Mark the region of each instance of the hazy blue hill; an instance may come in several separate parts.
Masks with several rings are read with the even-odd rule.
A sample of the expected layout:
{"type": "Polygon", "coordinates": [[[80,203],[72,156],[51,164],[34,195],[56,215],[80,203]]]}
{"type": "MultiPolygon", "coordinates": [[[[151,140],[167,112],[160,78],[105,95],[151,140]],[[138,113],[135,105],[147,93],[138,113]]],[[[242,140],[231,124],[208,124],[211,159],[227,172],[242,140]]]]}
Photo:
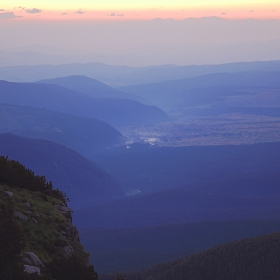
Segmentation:
{"type": "Polygon", "coordinates": [[[142,195],[134,196],[97,207],[85,209],[75,213],[78,218],[77,222],[80,226],[123,227],[143,226],[173,223],[181,223],[191,221],[218,219],[278,218],[280,193],[280,176],[279,172],[280,164],[280,143],[268,143],[251,145],[165,148],[153,148],[142,146],[137,148],[112,150],[106,154],[95,155],[95,161],[103,168],[109,172],[127,189],[142,191],[142,195]]]}
{"type": "Polygon", "coordinates": [[[280,166],[280,143],[265,143],[261,144],[228,146],[180,147],[175,148],[169,147],[156,148],[143,145],[139,147],[132,145],[130,149],[120,148],[112,150],[102,154],[97,155],[92,159],[114,176],[128,188],[137,189],[144,193],[154,192],[184,186],[188,186],[190,190],[199,189],[205,191],[217,191],[229,193],[236,195],[273,196],[280,195],[280,176],[279,172],[280,166]]]}
{"type": "Polygon", "coordinates": [[[73,149],[86,156],[89,155],[95,151],[116,145],[123,144],[124,138],[117,130],[105,122],[91,118],[74,116],[52,111],[29,107],[18,106],[6,104],[0,104],[0,133],[12,133],[21,136],[43,139],[62,144],[73,149]]]}
{"type": "Polygon", "coordinates": [[[117,272],[138,270],[150,267],[159,263],[173,260],[193,254],[227,242],[234,241],[239,239],[253,237],[276,232],[280,230],[280,221],[264,220],[237,220],[233,221],[215,221],[192,223],[139,228],[119,229],[80,229],[80,235],[81,239],[86,248],[91,251],[91,261],[99,273],[117,272]]]}
{"type": "MultiPolygon", "coordinates": [[[[168,110],[184,106],[189,107],[204,105],[208,104],[213,105],[212,103],[222,101],[224,97],[229,101],[229,97],[238,95],[250,96],[249,98],[254,99],[253,92],[256,96],[262,89],[257,89],[257,87],[270,89],[273,88],[280,88],[280,72],[242,72],[238,73],[216,73],[192,78],[168,81],[160,83],[124,87],[120,88],[123,91],[141,96],[148,99],[156,105],[163,109],[168,110]]],[[[236,106],[233,99],[231,103],[226,106],[236,106]]],[[[239,102],[239,106],[244,106],[245,105],[239,102]]],[[[278,100],[279,98],[279,89],[278,91],[278,100]]]]}
{"type": "Polygon", "coordinates": [[[4,81],[0,81],[0,86],[1,90],[0,95],[0,103],[6,103],[15,105],[36,107],[49,110],[58,111],[69,114],[96,118],[118,127],[130,125],[138,125],[162,121],[167,119],[167,115],[157,107],[144,105],[137,101],[125,99],[112,99],[106,98],[102,99],[92,98],[84,94],[80,93],[55,85],[51,85],[32,83],[13,83],[4,81]]]}
{"type": "Polygon", "coordinates": [[[280,71],[280,61],[258,61],[254,62],[247,62],[211,65],[190,65],[184,66],[168,65],[164,65],[148,67],[139,67],[117,66],[109,65],[101,63],[72,64],[52,65],[20,66],[0,67],[0,79],[18,82],[33,82],[45,79],[51,79],[59,77],[74,75],[83,75],[97,80],[112,86],[117,87],[132,85],[155,83],[160,82],[177,79],[182,79],[215,73],[229,72],[231,73],[249,71],[280,71]]]}
{"type": "Polygon", "coordinates": [[[68,197],[71,197],[70,205],[76,208],[97,203],[104,200],[109,200],[113,198],[119,197],[124,195],[120,187],[116,182],[113,177],[101,169],[91,161],[85,158],[76,152],[64,146],[48,141],[21,137],[10,134],[0,134],[0,154],[21,162],[28,168],[33,170],[37,174],[45,174],[47,179],[52,181],[60,189],[66,192],[68,197]]]}
{"type": "Polygon", "coordinates": [[[184,95],[178,95],[177,98],[178,100],[176,104],[177,108],[192,108],[197,107],[205,109],[209,107],[211,108],[232,107],[236,107],[240,108],[245,107],[271,107],[280,106],[280,88],[260,87],[226,86],[220,86],[216,87],[198,88],[190,90],[187,90],[184,95]]]}
{"type": "Polygon", "coordinates": [[[94,79],[85,76],[79,75],[75,75],[71,76],[52,79],[43,80],[36,82],[43,84],[55,84],[75,91],[84,93],[91,97],[98,98],[118,98],[135,100],[140,102],[147,101],[143,98],[137,96],[133,94],[126,93],[116,90],[109,86],[94,79]]]}
{"type": "Polygon", "coordinates": [[[280,198],[252,198],[219,193],[191,191],[185,188],[179,188],[171,190],[147,195],[131,197],[115,201],[108,204],[77,210],[74,215],[76,224],[80,227],[97,227],[112,228],[141,227],[168,224],[176,224],[190,222],[212,220],[247,219],[280,219],[280,198]]]}

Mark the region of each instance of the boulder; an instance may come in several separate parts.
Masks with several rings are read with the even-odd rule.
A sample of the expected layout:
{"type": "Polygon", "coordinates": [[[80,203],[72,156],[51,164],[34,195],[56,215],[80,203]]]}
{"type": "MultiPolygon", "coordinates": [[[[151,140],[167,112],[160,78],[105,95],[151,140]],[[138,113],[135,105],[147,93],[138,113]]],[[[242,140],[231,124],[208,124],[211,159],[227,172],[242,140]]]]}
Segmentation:
{"type": "Polygon", "coordinates": [[[30,274],[35,273],[39,274],[40,276],[41,274],[40,268],[33,266],[28,265],[24,265],[24,271],[30,274]]]}
{"type": "Polygon", "coordinates": [[[14,193],[10,191],[5,191],[5,193],[9,195],[11,197],[13,197],[14,193]]]}
{"type": "Polygon", "coordinates": [[[27,217],[18,211],[14,211],[14,216],[19,218],[23,221],[27,221],[28,219],[28,217],[27,217]]]}
{"type": "Polygon", "coordinates": [[[30,207],[30,203],[28,201],[24,203],[23,203],[26,207],[30,207]]]}

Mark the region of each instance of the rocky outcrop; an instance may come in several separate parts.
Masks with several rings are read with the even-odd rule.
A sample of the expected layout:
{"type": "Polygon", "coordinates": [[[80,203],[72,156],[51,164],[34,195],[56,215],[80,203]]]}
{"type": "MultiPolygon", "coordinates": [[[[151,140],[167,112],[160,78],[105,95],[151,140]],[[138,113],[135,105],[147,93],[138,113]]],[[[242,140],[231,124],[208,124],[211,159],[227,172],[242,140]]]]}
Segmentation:
{"type": "Polygon", "coordinates": [[[66,206],[56,205],[55,205],[58,210],[68,219],[71,221],[72,221],[72,214],[74,211],[70,208],[66,206]]]}
{"type": "Polygon", "coordinates": [[[32,252],[26,252],[22,254],[23,258],[23,262],[27,264],[27,265],[31,265],[39,268],[45,268],[45,266],[42,262],[37,255],[32,252]]]}
{"type": "Polygon", "coordinates": [[[68,245],[70,246],[66,246],[63,248],[64,252],[64,256],[67,258],[71,257],[75,252],[72,246],[68,245]]]}
{"type": "Polygon", "coordinates": [[[41,275],[41,269],[44,269],[45,267],[45,266],[42,262],[37,255],[32,252],[26,252],[22,254],[23,259],[21,260],[25,263],[24,267],[24,271],[30,274],[35,273],[41,275]]]}
{"type": "MultiPolygon", "coordinates": [[[[18,162],[10,161],[0,156],[0,164],[4,165],[4,171],[7,166],[14,169],[11,175],[7,172],[4,177],[9,175],[14,180],[13,176],[19,176],[18,181],[19,186],[2,185],[0,181],[0,212],[1,224],[0,231],[2,243],[0,247],[4,254],[0,264],[1,268],[11,267],[8,271],[4,271],[5,279],[25,279],[26,273],[35,274],[33,278],[40,279],[35,275],[40,274],[45,279],[60,279],[62,275],[71,275],[73,267],[78,269],[78,275],[82,276],[74,279],[93,279],[97,280],[97,275],[89,262],[89,254],[84,249],[80,241],[78,231],[72,222],[72,216],[73,210],[66,205],[67,198],[58,189],[54,191],[51,183],[45,183],[45,176],[39,177],[40,180],[37,182],[38,177],[34,175],[32,171],[24,169],[18,162]],[[21,176],[28,181],[23,185],[21,176]],[[92,273],[93,278],[88,278],[88,272],[92,273]],[[24,187],[28,184],[28,188],[24,187]]],[[[4,277],[0,268],[0,280],[4,277]]]]}
{"type": "Polygon", "coordinates": [[[77,228],[71,223],[69,223],[67,227],[66,226],[64,233],[65,231],[65,235],[64,235],[66,239],[72,242],[80,242],[79,234],[77,228]]]}

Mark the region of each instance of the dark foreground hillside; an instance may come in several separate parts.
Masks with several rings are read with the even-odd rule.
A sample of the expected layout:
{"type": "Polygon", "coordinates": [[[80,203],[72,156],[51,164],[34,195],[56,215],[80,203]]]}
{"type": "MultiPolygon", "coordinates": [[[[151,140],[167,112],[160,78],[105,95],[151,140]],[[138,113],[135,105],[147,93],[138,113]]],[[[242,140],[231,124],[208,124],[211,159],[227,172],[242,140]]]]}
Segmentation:
{"type": "Polygon", "coordinates": [[[5,280],[18,279],[23,280],[34,279],[49,280],[53,279],[60,280],[80,279],[89,280],[95,280],[99,278],[93,267],[89,262],[89,254],[85,252],[83,247],[80,242],[77,228],[72,223],[72,211],[67,205],[68,200],[65,194],[58,189],[55,190],[51,182],[47,182],[44,176],[35,175],[34,172],[26,168],[17,161],[10,160],[6,157],[0,156],[0,279],[5,280]]]}
{"type": "MultiPolygon", "coordinates": [[[[279,264],[280,254],[280,232],[273,234],[239,241],[215,247],[204,252],[181,259],[175,262],[160,264],[148,270],[127,275],[127,280],[169,280],[173,279],[180,280],[208,280],[212,279],[219,280],[275,280],[280,279],[280,268],[279,264]]],[[[102,277],[101,280],[114,279],[109,277],[102,277]]]]}

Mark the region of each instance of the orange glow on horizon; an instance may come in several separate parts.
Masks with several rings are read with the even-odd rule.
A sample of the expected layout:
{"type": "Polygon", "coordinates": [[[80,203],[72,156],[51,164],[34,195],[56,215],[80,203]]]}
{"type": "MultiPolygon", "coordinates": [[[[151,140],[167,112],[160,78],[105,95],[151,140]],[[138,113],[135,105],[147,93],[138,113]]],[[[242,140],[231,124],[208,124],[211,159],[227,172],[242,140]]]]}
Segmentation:
{"type": "Polygon", "coordinates": [[[266,10],[261,6],[259,4],[258,9],[253,10],[249,8],[220,8],[199,9],[195,8],[178,10],[178,9],[171,10],[161,9],[139,10],[114,10],[110,11],[106,10],[89,10],[85,9],[73,10],[56,10],[52,11],[40,10],[34,10],[34,13],[29,13],[24,10],[4,11],[8,14],[14,14],[9,18],[1,17],[4,12],[0,12],[0,22],[4,20],[27,20],[72,21],[82,20],[105,21],[111,21],[148,20],[152,20],[157,18],[166,19],[183,20],[189,18],[218,17],[231,20],[244,19],[250,18],[264,20],[271,19],[280,20],[280,4],[278,10],[266,10]]]}

